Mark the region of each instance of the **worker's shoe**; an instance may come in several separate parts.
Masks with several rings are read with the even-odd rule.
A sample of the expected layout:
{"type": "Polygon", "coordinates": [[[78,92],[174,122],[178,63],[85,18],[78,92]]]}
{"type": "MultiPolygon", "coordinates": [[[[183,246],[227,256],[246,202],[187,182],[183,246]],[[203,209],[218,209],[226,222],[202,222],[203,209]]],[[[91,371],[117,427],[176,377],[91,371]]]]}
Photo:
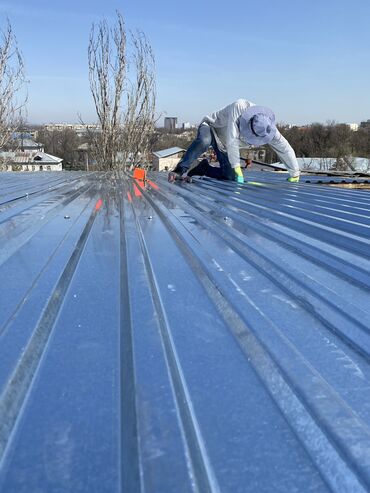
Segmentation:
{"type": "Polygon", "coordinates": [[[177,173],[173,171],[171,172],[169,172],[168,177],[168,182],[172,183],[177,180],[179,179],[180,175],[177,173]]]}
{"type": "Polygon", "coordinates": [[[298,183],[300,179],[300,177],[298,176],[294,177],[289,177],[287,180],[288,182],[293,183],[298,183]]]}
{"type": "Polygon", "coordinates": [[[244,177],[242,176],[237,176],[235,179],[238,184],[243,184],[244,182],[244,177]]]}
{"type": "Polygon", "coordinates": [[[185,170],[181,168],[178,169],[176,169],[168,174],[168,180],[171,184],[172,183],[176,181],[185,181],[189,183],[193,182],[192,181],[192,178],[187,174],[187,170],[185,170]]]}
{"type": "Polygon", "coordinates": [[[180,167],[176,167],[175,169],[168,174],[168,181],[171,183],[175,181],[180,179],[182,175],[186,173],[187,170],[184,169],[180,167]]]}
{"type": "Polygon", "coordinates": [[[193,168],[187,173],[187,176],[191,177],[192,176],[202,176],[206,175],[207,171],[209,167],[209,163],[207,159],[202,159],[204,160],[200,161],[198,165],[197,165],[193,168]]]}

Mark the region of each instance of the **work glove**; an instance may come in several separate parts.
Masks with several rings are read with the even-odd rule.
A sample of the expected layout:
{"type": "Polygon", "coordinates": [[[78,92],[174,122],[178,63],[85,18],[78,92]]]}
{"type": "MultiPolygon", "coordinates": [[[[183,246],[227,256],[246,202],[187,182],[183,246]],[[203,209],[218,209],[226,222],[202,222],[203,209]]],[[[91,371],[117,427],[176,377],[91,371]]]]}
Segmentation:
{"type": "Polygon", "coordinates": [[[289,182],[294,183],[298,183],[300,178],[301,177],[298,176],[294,177],[290,177],[286,180],[289,182]]]}
{"type": "Polygon", "coordinates": [[[244,183],[244,179],[242,171],[240,166],[239,166],[235,168],[234,167],[235,176],[235,180],[238,182],[236,183],[242,184],[244,183]]]}

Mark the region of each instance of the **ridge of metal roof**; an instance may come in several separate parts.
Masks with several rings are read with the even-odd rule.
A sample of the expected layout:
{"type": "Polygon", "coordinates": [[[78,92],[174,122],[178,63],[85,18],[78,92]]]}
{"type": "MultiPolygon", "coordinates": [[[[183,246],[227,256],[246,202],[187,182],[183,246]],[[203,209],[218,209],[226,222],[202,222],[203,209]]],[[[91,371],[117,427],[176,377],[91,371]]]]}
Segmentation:
{"type": "Polygon", "coordinates": [[[370,490],[370,409],[368,404],[370,337],[370,195],[368,191],[337,189],[311,183],[288,184],[282,174],[250,172],[244,185],[198,177],[193,184],[169,184],[164,173],[150,173],[147,185],[129,178],[123,179],[107,173],[0,173],[0,441],[0,491],[165,492],[364,492],[370,490]]]}

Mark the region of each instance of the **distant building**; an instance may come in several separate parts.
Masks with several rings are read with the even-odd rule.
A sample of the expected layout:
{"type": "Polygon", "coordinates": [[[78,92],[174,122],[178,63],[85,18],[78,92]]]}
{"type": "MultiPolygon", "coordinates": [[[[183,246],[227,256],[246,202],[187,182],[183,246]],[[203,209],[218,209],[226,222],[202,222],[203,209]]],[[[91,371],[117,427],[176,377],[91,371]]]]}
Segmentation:
{"type": "Polygon", "coordinates": [[[12,136],[11,144],[8,151],[0,151],[0,171],[62,171],[62,165],[63,159],[57,157],[44,152],[43,144],[35,142],[28,133],[15,132],[12,136]]]}
{"type": "Polygon", "coordinates": [[[176,130],[177,126],[177,117],[165,117],[164,120],[164,128],[170,132],[174,132],[176,130]]]}
{"type": "Polygon", "coordinates": [[[177,147],[173,147],[165,150],[157,151],[153,153],[153,170],[158,171],[170,171],[174,169],[180,160],[184,156],[185,150],[181,148],[177,147]]]}
{"type": "Polygon", "coordinates": [[[75,132],[78,136],[82,136],[86,135],[89,131],[96,132],[100,130],[100,126],[95,124],[71,124],[61,123],[53,124],[55,123],[45,124],[44,127],[49,132],[56,131],[60,131],[71,130],[75,132]]]}
{"type": "Polygon", "coordinates": [[[11,149],[25,151],[37,151],[44,152],[44,148],[43,144],[35,141],[30,132],[14,132],[11,136],[11,140],[9,146],[11,149]]]}
{"type": "Polygon", "coordinates": [[[28,130],[27,132],[33,140],[36,140],[38,137],[38,130],[28,130]]]}
{"type": "Polygon", "coordinates": [[[359,127],[359,124],[355,123],[346,123],[346,124],[350,129],[352,131],[358,131],[359,127]]]}
{"type": "Polygon", "coordinates": [[[360,128],[370,130],[370,119],[366,120],[368,121],[364,121],[360,123],[360,128]]]}
{"type": "Polygon", "coordinates": [[[43,152],[37,151],[21,152],[23,151],[10,151],[6,152],[0,152],[0,171],[32,171],[30,172],[39,171],[62,171],[62,165],[63,159],[57,157],[43,152]]]}
{"type": "Polygon", "coordinates": [[[191,127],[191,126],[190,122],[184,122],[182,125],[182,129],[187,130],[185,129],[190,129],[191,127]]]}

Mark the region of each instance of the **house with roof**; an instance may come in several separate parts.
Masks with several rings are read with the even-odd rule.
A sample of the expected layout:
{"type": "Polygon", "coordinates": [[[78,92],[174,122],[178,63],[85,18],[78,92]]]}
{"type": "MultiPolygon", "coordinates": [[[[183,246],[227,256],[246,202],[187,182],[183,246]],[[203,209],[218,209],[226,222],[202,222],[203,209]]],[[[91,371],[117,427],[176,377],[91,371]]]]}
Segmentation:
{"type": "Polygon", "coordinates": [[[0,170],[5,171],[62,171],[62,167],[63,159],[57,157],[40,151],[27,152],[17,151],[4,151],[0,153],[0,170]]]}
{"type": "Polygon", "coordinates": [[[0,171],[62,171],[62,167],[63,159],[44,152],[44,147],[42,143],[35,142],[30,134],[23,132],[16,132],[12,134],[12,138],[7,150],[0,150],[0,171]]]}
{"type": "Polygon", "coordinates": [[[157,151],[153,153],[153,170],[158,171],[170,171],[174,169],[183,156],[185,152],[185,150],[181,148],[177,147],[174,147],[163,150],[157,151]]]}
{"type": "Polygon", "coordinates": [[[10,149],[16,150],[20,150],[25,152],[30,151],[39,151],[44,152],[44,145],[34,140],[32,135],[28,132],[14,132],[11,136],[11,140],[9,146],[10,149]]]}

